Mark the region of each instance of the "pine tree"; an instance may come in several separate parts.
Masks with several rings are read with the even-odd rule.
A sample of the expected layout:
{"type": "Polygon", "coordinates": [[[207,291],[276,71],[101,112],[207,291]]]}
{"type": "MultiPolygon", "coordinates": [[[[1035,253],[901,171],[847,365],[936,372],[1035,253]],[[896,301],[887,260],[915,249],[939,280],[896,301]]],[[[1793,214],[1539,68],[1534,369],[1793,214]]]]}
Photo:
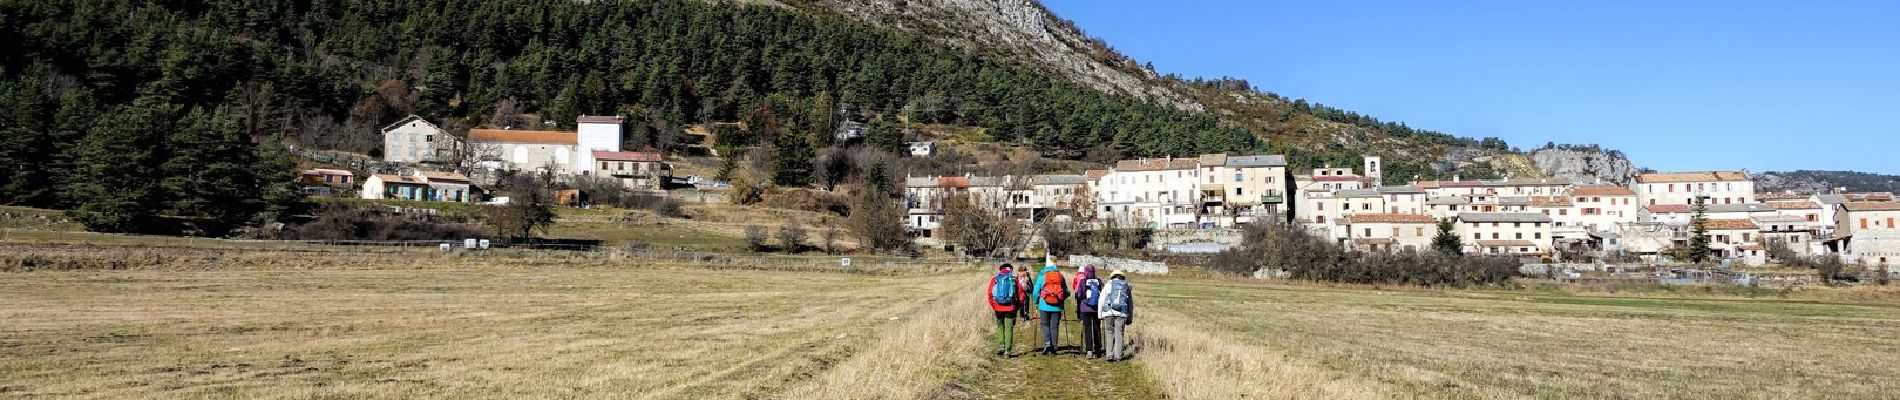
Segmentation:
{"type": "Polygon", "coordinates": [[[1437,234],[1434,238],[1432,244],[1434,250],[1447,255],[1456,256],[1463,256],[1463,249],[1462,238],[1454,232],[1454,223],[1449,219],[1445,219],[1437,222],[1437,234]]]}
{"type": "Polygon", "coordinates": [[[139,99],[131,105],[120,107],[101,117],[75,148],[73,179],[67,191],[77,205],[69,214],[90,230],[109,232],[142,232],[157,227],[157,210],[163,207],[160,189],[156,182],[158,177],[151,168],[163,160],[159,149],[177,114],[177,106],[150,99],[139,99]]]}
{"type": "Polygon", "coordinates": [[[210,111],[201,108],[194,109],[181,119],[178,128],[167,137],[168,158],[158,168],[163,175],[158,184],[165,195],[165,212],[178,218],[189,227],[188,233],[219,236],[252,220],[263,207],[254,157],[256,150],[242,134],[238,120],[222,111],[210,111]]]}
{"type": "Polygon", "coordinates": [[[49,105],[36,77],[28,75],[18,82],[0,81],[0,175],[9,178],[0,182],[0,204],[35,206],[45,206],[53,203],[56,192],[53,184],[57,176],[53,161],[56,154],[52,135],[45,134],[49,105]]]}
{"type": "Polygon", "coordinates": [[[297,176],[295,157],[275,141],[267,141],[257,147],[254,167],[251,169],[259,186],[261,206],[255,222],[264,222],[281,221],[301,208],[304,198],[298,191],[296,182],[297,176]]]}
{"type": "Polygon", "coordinates": [[[1699,264],[1709,259],[1711,255],[1710,240],[1708,233],[1706,213],[1707,209],[1706,198],[1698,195],[1694,201],[1693,214],[1691,220],[1691,236],[1689,240],[1688,256],[1691,262],[1699,264]]]}
{"type": "Polygon", "coordinates": [[[772,179],[775,184],[782,187],[805,187],[811,184],[813,175],[812,171],[814,152],[805,139],[805,135],[791,134],[780,135],[773,159],[773,171],[772,179]]]}

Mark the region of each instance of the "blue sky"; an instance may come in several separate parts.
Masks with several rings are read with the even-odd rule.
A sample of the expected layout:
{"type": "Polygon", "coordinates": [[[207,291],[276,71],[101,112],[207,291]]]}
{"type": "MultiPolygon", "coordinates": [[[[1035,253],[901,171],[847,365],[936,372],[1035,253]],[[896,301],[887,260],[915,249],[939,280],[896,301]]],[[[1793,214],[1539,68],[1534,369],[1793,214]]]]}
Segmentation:
{"type": "Polygon", "coordinates": [[[1900,174],[1900,26],[1900,1],[1836,2],[1683,1],[1455,1],[1449,2],[1044,0],[1046,6],[1112,46],[1169,74],[1242,77],[1260,89],[1469,138],[1495,135],[1525,148],[1557,143],[1597,143],[1626,152],[1639,166],[1664,170],[1748,169],[1752,170],[1841,169],[1900,174]]]}

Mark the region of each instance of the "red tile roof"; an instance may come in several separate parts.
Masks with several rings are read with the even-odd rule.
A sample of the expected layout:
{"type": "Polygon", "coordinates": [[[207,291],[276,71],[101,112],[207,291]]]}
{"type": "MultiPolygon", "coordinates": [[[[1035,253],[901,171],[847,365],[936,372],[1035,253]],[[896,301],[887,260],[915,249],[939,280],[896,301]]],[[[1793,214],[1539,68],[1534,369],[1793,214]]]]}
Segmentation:
{"type": "Polygon", "coordinates": [[[1199,167],[1199,162],[1194,158],[1178,158],[1174,159],[1160,158],[1158,159],[1124,160],[1118,161],[1115,169],[1123,171],[1143,171],[1166,170],[1193,169],[1199,167]]]}
{"type": "Polygon", "coordinates": [[[1900,211],[1900,203],[1892,202],[1850,202],[1848,203],[1842,203],[1842,207],[1849,211],[1900,211]]]}
{"type": "Polygon", "coordinates": [[[1847,193],[1842,195],[1852,201],[1892,201],[1893,197],[1892,193],[1882,192],[1869,192],[1865,193],[1847,193]]]}
{"type": "Polygon", "coordinates": [[[1579,187],[1573,190],[1571,194],[1574,196],[1635,196],[1634,192],[1628,188],[1617,186],[1592,186],[1590,187],[1579,187]]]}
{"type": "Polygon", "coordinates": [[[1098,180],[1111,172],[1111,170],[1097,169],[1086,170],[1085,174],[1088,180],[1093,181],[1098,180]]]}
{"type": "Polygon", "coordinates": [[[1645,210],[1654,213],[1687,213],[1692,211],[1691,206],[1686,204],[1656,204],[1644,206],[1645,210]]]}
{"type": "Polygon", "coordinates": [[[596,150],[592,152],[593,156],[596,160],[615,161],[656,162],[660,162],[664,160],[663,155],[657,152],[642,152],[610,151],[596,150]]]}
{"type": "Polygon", "coordinates": [[[1571,198],[1568,196],[1532,196],[1530,199],[1532,206],[1554,207],[1563,206],[1568,206],[1572,205],[1571,198]]]}
{"type": "Polygon", "coordinates": [[[354,176],[351,171],[335,169],[315,168],[317,169],[312,169],[303,171],[303,175],[316,175],[320,176],[324,175],[339,176],[354,176]]]}
{"type": "Polygon", "coordinates": [[[1732,181],[1749,181],[1746,173],[1739,171],[1708,171],[1704,172],[1686,172],[1646,174],[1638,175],[1637,183],[1670,183],[1693,182],[1732,181]]]}
{"type": "Polygon", "coordinates": [[[1756,230],[1760,228],[1752,221],[1748,219],[1709,219],[1704,222],[1704,227],[1710,230],[1756,230]]]}
{"type": "Polygon", "coordinates": [[[475,142],[508,143],[566,144],[570,145],[577,144],[577,132],[549,131],[506,130],[494,129],[471,129],[468,136],[470,141],[475,142]]]}
{"type": "Polygon", "coordinates": [[[1351,224],[1374,223],[1435,223],[1436,219],[1428,215],[1418,214],[1402,214],[1376,213],[1374,214],[1358,214],[1344,217],[1346,223],[1351,224]]]}
{"type": "Polygon", "coordinates": [[[451,172],[429,171],[419,171],[419,174],[432,182],[439,181],[454,183],[466,183],[470,182],[470,178],[462,174],[451,172]]]}
{"type": "Polygon", "coordinates": [[[386,184],[415,184],[419,185],[425,183],[420,179],[415,177],[398,175],[382,174],[376,174],[372,177],[380,180],[386,184]]]}

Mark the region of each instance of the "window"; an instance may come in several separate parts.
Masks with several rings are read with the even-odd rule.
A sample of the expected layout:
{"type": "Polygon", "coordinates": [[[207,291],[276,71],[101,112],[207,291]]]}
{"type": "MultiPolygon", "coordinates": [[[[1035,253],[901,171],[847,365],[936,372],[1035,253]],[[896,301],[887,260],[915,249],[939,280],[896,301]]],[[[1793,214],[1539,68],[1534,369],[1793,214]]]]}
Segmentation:
{"type": "Polygon", "coordinates": [[[1559,216],[1567,216],[1567,209],[1560,209],[1559,212],[1559,216]]]}
{"type": "Polygon", "coordinates": [[[1481,233],[1473,233],[1473,238],[1476,240],[1480,240],[1483,238],[1481,233]]]}
{"type": "Polygon", "coordinates": [[[1673,184],[1668,184],[1668,191],[1671,192],[1675,192],[1675,185],[1673,184]]]}
{"type": "Polygon", "coordinates": [[[1364,232],[1363,236],[1366,237],[1371,237],[1372,235],[1372,231],[1370,228],[1366,228],[1362,231],[1364,232]]]}
{"type": "Polygon", "coordinates": [[[1514,239],[1518,239],[1521,240],[1523,236],[1521,232],[1519,232],[1514,234],[1514,239]]]}
{"type": "Polygon", "coordinates": [[[1861,218],[1859,221],[1859,228],[1862,229],[1868,229],[1868,220],[1865,218],[1861,218]]]}
{"type": "Polygon", "coordinates": [[[1234,175],[1234,182],[1243,182],[1244,180],[1243,174],[1237,171],[1234,175]]]}
{"type": "Polygon", "coordinates": [[[1521,228],[1521,222],[1514,222],[1513,225],[1514,228],[1521,228]]]}
{"type": "Polygon", "coordinates": [[[1496,232],[1493,232],[1491,236],[1492,236],[1492,239],[1498,239],[1500,238],[1500,234],[1496,232]]]}
{"type": "Polygon", "coordinates": [[[1533,237],[1535,238],[1533,239],[1541,239],[1541,233],[1534,233],[1533,237]]]}
{"type": "Polygon", "coordinates": [[[1235,196],[1239,196],[1244,194],[1244,189],[1242,188],[1236,188],[1235,191],[1235,196]]]}

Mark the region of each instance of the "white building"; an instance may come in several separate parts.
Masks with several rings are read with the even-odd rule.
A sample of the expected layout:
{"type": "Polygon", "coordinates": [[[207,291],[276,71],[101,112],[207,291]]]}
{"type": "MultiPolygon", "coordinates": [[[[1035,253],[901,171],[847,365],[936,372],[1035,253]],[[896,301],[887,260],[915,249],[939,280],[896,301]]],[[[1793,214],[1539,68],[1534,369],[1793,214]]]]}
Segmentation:
{"type": "Polygon", "coordinates": [[[490,170],[536,171],[559,175],[589,175],[599,167],[593,151],[619,152],[622,139],[622,118],[615,116],[580,116],[578,120],[579,131],[575,132],[490,129],[470,129],[469,134],[469,148],[479,167],[490,170]]]}
{"type": "Polygon", "coordinates": [[[385,162],[402,163],[444,162],[450,160],[459,147],[459,142],[453,137],[444,133],[438,126],[416,115],[411,115],[382,128],[383,142],[383,158],[385,162]]]}
{"type": "Polygon", "coordinates": [[[1672,204],[1692,204],[1695,197],[1707,197],[1709,204],[1739,204],[1755,202],[1754,182],[1743,171],[1713,171],[1711,172],[1687,172],[1644,174],[1638,176],[1633,188],[1641,205],[1672,204]]]}
{"type": "Polygon", "coordinates": [[[1637,221],[1639,207],[1635,192],[1625,187],[1613,186],[1585,186],[1572,189],[1569,194],[1579,219],[1575,223],[1590,231],[1599,232],[1614,232],[1618,224],[1637,221]]]}
{"type": "Polygon", "coordinates": [[[1343,228],[1347,246],[1364,251],[1385,251],[1389,252],[1410,251],[1427,251],[1437,234],[1436,219],[1428,215],[1415,214],[1368,213],[1349,216],[1340,219],[1340,224],[1343,228]]]}
{"type": "Polygon", "coordinates": [[[1143,225],[1155,228],[1194,228],[1198,223],[1201,192],[1199,186],[1201,172],[1197,160],[1188,158],[1162,158],[1158,159],[1126,160],[1118,162],[1115,168],[1099,180],[1101,186],[1093,192],[1104,211],[1124,223],[1143,225]]]}
{"type": "Polygon", "coordinates": [[[1548,254],[1551,248],[1551,231],[1552,221],[1549,217],[1536,213],[1464,213],[1459,216],[1458,227],[1459,234],[1465,238],[1466,251],[1471,254],[1494,255],[1510,255],[1527,256],[1548,254]]]}

